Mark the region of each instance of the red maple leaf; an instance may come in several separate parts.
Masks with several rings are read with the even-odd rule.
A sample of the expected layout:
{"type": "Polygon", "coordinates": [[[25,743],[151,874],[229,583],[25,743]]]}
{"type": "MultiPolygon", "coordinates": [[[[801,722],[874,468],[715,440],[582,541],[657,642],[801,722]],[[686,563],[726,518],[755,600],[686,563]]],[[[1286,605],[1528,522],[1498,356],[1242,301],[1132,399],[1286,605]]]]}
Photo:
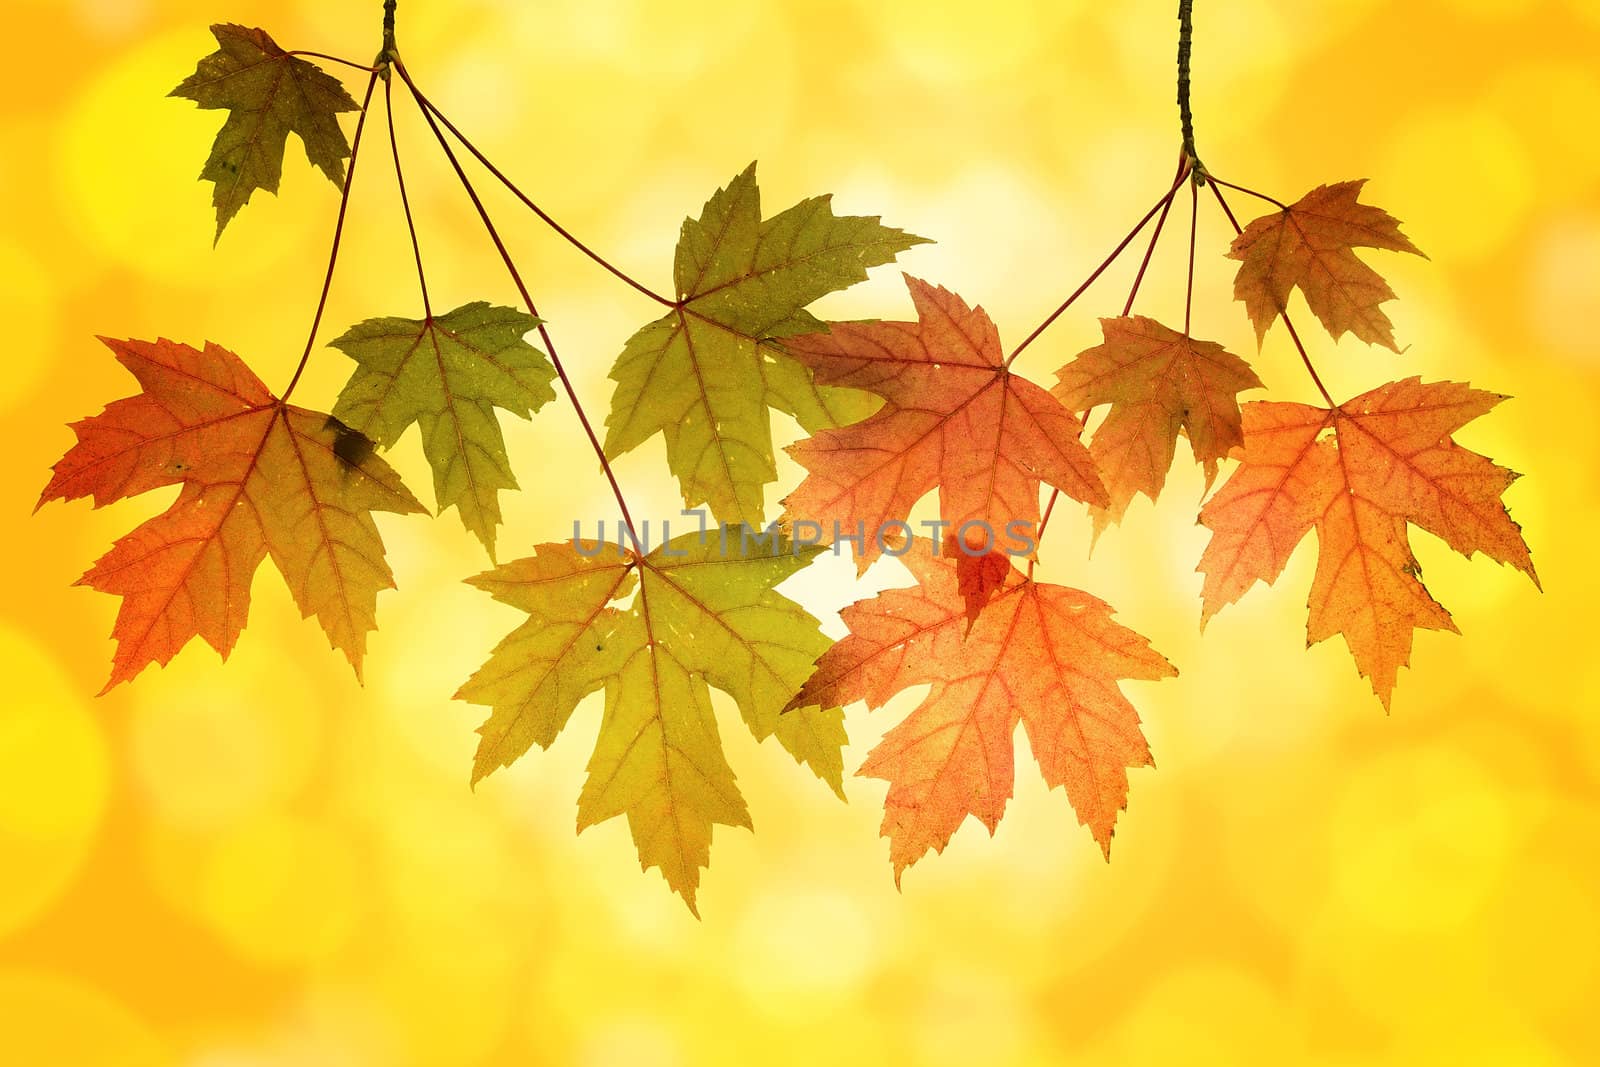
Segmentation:
{"type": "Polygon", "coordinates": [[[905,278],[919,316],[916,322],[835,323],[829,331],[786,339],[785,350],[813,371],[819,384],[868,390],[886,400],[879,412],[848,426],[823,431],[788,448],[808,475],[784,501],[789,520],[809,520],[846,534],[866,534],[856,551],[862,570],[884,550],[879,533],[904,521],[919,498],[937,487],[941,520],[959,538],[986,532],[992,549],[1017,544],[1038,524],[1042,481],[1076,499],[1103,507],[1109,500],[1087,449],[1078,441],[1082,423],[1056,397],[1008,369],[994,323],[981,308],[970,307],[953,293],[909,276],[905,278]]]}
{"type": "Polygon", "coordinates": [[[985,548],[972,530],[964,541],[953,535],[947,536],[942,551],[955,565],[959,593],[963,600],[969,625],[975,623],[983,607],[1000,591],[1013,568],[1009,557],[1003,552],[985,548]]]}
{"type": "Polygon", "coordinates": [[[1129,768],[1153,763],[1135,710],[1119,689],[1118,679],[1158,679],[1178,673],[1141,636],[1113,621],[1109,605],[1079,590],[1032,581],[1012,567],[1001,589],[970,629],[955,567],[919,546],[901,557],[917,580],[916,587],[889,590],[844,609],[842,616],[851,633],[822,655],[812,676],[789,706],[840,705],[860,699],[877,709],[905,688],[931,684],[927,697],[876,746],[858,773],[890,782],[882,833],[889,839],[896,878],[930,848],[940,852],[965,818],[973,814],[993,832],[1012,793],[1014,766],[1013,735],[1020,721],[1048,785],[1064,787],[1081,823],[1087,825],[1107,856],[1118,813],[1126,807],[1129,768]]]}
{"type": "Polygon", "coordinates": [[[103,340],[144,388],[140,394],[111,403],[103,413],[72,425],[79,441],[58,463],[38,503],[92,496],[96,507],[169,485],[183,486],[172,506],[123,537],[79,581],[123,598],[114,629],[118,644],[108,688],[133,678],[149,663],[165,664],[195,635],[226,657],[246,624],[252,576],[266,555],[275,560],[304,616],[317,615],[332,645],[344,652],[359,675],[366,634],[374,628],[376,594],[395,585],[371,511],[407,513],[424,511],[366,439],[324,414],[286,404],[274,396],[235,354],[213,343],[200,350],[173,341],[103,340]]]}
{"type": "Polygon", "coordinates": [[[1203,573],[1203,619],[1240,598],[1258,579],[1271,584],[1283,570],[1295,546],[1315,527],[1320,550],[1309,603],[1308,640],[1313,643],[1340,633],[1383,704],[1388,706],[1399,667],[1408,663],[1414,629],[1456,630],[1450,614],[1430,596],[1408,542],[1407,523],[1426,529],[1466,556],[1481,552],[1538,580],[1527,545],[1500,498],[1518,475],[1454,443],[1451,435],[1505,398],[1455,382],[1426,383],[1413,378],[1384,385],[1332,409],[1292,403],[1262,402],[1245,404],[1241,466],[1204,506],[1199,521],[1214,532],[1197,568],[1203,573]]]}

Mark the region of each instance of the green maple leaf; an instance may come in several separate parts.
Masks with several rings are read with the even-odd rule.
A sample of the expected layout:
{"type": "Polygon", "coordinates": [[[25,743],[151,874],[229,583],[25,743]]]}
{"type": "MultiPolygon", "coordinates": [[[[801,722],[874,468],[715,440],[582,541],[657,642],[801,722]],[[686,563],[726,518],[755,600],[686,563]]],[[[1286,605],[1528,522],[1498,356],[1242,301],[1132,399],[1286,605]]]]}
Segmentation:
{"type": "Polygon", "coordinates": [[[499,643],[490,658],[459,691],[456,698],[493,707],[475,757],[473,781],[516,760],[534,744],[547,748],[564,729],[581,698],[604,687],[606,705],[578,808],[578,830],[619,815],[626,816],[644,869],[656,866],[693,911],[701,868],[708,866],[713,825],[751,826],[750,815],[724,755],[710,701],[710,686],[730,694],[757,740],[772,737],[842,797],[842,748],[847,740],[839,707],[782,711],[812,672],[813,663],[830,645],[813,617],[773,588],[809,563],[819,548],[798,549],[782,536],[743,538],[737,528],[679,536],[642,557],[601,543],[539,545],[534,556],[509,563],[469,581],[531,617],[499,643]]]}
{"type": "Polygon", "coordinates": [[[808,370],[783,352],[782,338],[825,330],[827,326],[804,309],[817,298],[865,279],[867,268],[892,262],[900,252],[927,240],[880,224],[878,217],[834,216],[828,195],[809,199],[763,221],[754,163],[708,201],[700,218],[684,221],[676,251],[675,282],[678,306],[632,336],[610,374],[618,384],[607,423],[606,452],[613,459],[661,433],[665,438],[669,465],[690,508],[706,503],[719,521],[762,525],[765,484],[777,479],[768,408],[790,413],[808,433],[856,421],[874,412],[879,401],[861,391],[816,386],[808,370]]]}
{"type": "Polygon", "coordinates": [[[357,324],[331,343],[357,362],[357,368],[339,396],[333,415],[389,449],[412,423],[417,423],[434,477],[436,498],[441,509],[456,506],[464,526],[478,537],[493,556],[496,527],[502,521],[497,491],[516,487],[495,407],[526,419],[555,396],[551,383],[556,374],[546,354],[523,339],[539,320],[515,309],[474,302],[441,315],[420,320],[391,317],[370,319],[357,324]]]}
{"type": "Polygon", "coordinates": [[[277,193],[288,133],[294,132],[302,139],[308,159],[338,187],[344,182],[344,161],[351,152],[337,118],[338,113],[360,109],[338,81],[313,64],[285,52],[264,31],[233,24],[216,24],[210,28],[219,45],[170,95],[193,100],[203,109],[227,109],[230,113],[216,139],[199,178],[214,183],[213,200],[217,213],[216,238],[258,187],[277,193]]]}

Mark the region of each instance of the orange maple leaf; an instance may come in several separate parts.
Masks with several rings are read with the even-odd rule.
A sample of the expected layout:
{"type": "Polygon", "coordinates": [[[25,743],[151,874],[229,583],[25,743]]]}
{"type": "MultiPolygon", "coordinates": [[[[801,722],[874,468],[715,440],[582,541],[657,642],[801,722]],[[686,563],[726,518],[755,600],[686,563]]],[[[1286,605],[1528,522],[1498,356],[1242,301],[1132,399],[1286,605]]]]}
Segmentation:
{"type": "Polygon", "coordinates": [[[1413,378],[1384,385],[1331,409],[1293,403],[1263,402],[1245,404],[1242,465],[1203,507],[1199,521],[1213,531],[1198,568],[1203,574],[1203,621],[1239,598],[1258,580],[1270,583],[1280,575],[1295,547],[1314,526],[1318,535],[1318,560],[1309,602],[1308,642],[1343,634],[1359,669],[1387,709],[1399,667],[1408,664],[1414,629],[1457,631],[1449,613],[1427,592],[1408,542],[1406,524],[1418,525],[1466,556],[1481,552],[1538,580],[1527,545],[1500,499],[1518,474],[1456,444],[1450,435],[1506,398],[1457,382],[1427,383],[1413,378]]]}
{"type": "Polygon", "coordinates": [[[1142,636],[1111,620],[1112,608],[1082,591],[1032,581],[1012,567],[1001,590],[969,631],[955,567],[919,546],[901,557],[917,580],[916,587],[889,590],[844,609],[842,616],[851,632],[818,659],[816,670],[789,706],[838,705],[861,699],[877,709],[906,687],[932,685],[927,697],[875,747],[858,773],[890,782],[881,834],[889,839],[895,878],[931,848],[939,852],[969,814],[994,832],[1013,789],[1013,735],[1020,720],[1047,784],[1064,788],[1081,824],[1087,825],[1107,856],[1118,813],[1126,807],[1129,768],[1153,764],[1136,711],[1119,689],[1119,679],[1158,679],[1178,673],[1142,636]]]}
{"type": "Polygon", "coordinates": [[[1365,179],[1319,186],[1288,207],[1252,221],[1234,240],[1228,257],[1242,261],[1235,280],[1235,297],[1244,302],[1260,340],[1286,307],[1292,288],[1299,287],[1310,308],[1336,340],[1348,330],[1368,344],[1379,343],[1397,351],[1391,321],[1379,306],[1396,295],[1380,275],[1355,255],[1354,248],[1366,247],[1424,255],[1399,229],[1399,221],[1378,207],[1357,203],[1365,179]]]}
{"type": "Polygon", "coordinates": [[[164,339],[153,342],[102,339],[142,385],[143,393],[111,403],[103,413],[72,425],[79,441],[58,463],[38,503],[92,496],[96,507],[172,484],[183,488],[169,509],[122,537],[78,582],[123,598],[113,632],[118,644],[108,688],[133,678],[149,663],[165,664],[195,635],[226,657],[246,624],[252,578],[262,559],[271,554],[304,615],[316,614],[332,645],[344,652],[359,676],[366,634],[375,628],[376,593],[395,585],[371,511],[410,513],[424,510],[362,436],[323,414],[286,404],[274,396],[237,355],[213,343],[200,350],[164,339]]]}
{"type": "Polygon", "coordinates": [[[969,523],[987,524],[991,544],[1003,543],[1013,522],[1025,524],[1029,534],[1039,521],[1039,486],[1045,481],[1076,499],[1103,507],[1109,500],[1087,450],[1078,439],[1082,423],[1046,390],[1008,370],[995,325],[981,307],[970,307],[955,294],[906,275],[918,322],[835,323],[829,331],[786,339],[785,349],[813,371],[819,384],[867,390],[887,401],[873,416],[844,427],[823,430],[787,449],[809,473],[785,500],[786,518],[836,524],[844,533],[867,531],[856,553],[862,570],[883,551],[876,533],[905,520],[916,500],[938,487],[941,520],[960,537],[979,531],[963,529],[969,523]]]}
{"type": "Polygon", "coordinates": [[[1242,442],[1238,392],[1263,386],[1247,363],[1215,343],[1195,339],[1143,316],[1101,319],[1104,344],[1085,350],[1059,371],[1054,395],[1075,412],[1109,404],[1111,409],[1094,434],[1089,448],[1109,492],[1110,506],[1095,513],[1097,529],[1120,520],[1135,495],[1142,492],[1153,501],[1158,497],[1172,463],[1180,430],[1187,435],[1195,460],[1204,466],[1207,489],[1215,478],[1218,462],[1242,442]]]}

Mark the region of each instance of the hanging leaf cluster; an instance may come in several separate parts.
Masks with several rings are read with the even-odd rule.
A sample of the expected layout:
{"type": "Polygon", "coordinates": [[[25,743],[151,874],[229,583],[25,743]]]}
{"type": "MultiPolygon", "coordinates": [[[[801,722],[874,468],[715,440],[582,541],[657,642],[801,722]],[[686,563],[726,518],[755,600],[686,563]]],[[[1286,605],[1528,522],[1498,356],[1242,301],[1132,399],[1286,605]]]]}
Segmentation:
{"type": "Polygon", "coordinates": [[[225,658],[247,625],[252,577],[267,558],[359,676],[380,592],[396,586],[374,516],[451,510],[496,562],[504,494],[551,475],[507,450],[502,419],[542,417],[561,392],[577,416],[573,448],[591,448],[632,542],[547,541],[467,581],[526,615],[455,696],[489,709],[470,774],[474,782],[571,732],[579,703],[599,693],[604,706],[577,806],[578,827],[624,818],[644,868],[657,868],[693,910],[716,825],[751,827],[752,817],[726,754],[712,690],[723,692],[757,741],[772,741],[842,798],[846,705],[893,706],[902,691],[929,687],[856,772],[888,782],[883,827],[896,877],[973,816],[993,833],[1012,793],[1019,728],[1047,785],[1058,787],[1107,857],[1132,770],[1153,764],[1126,682],[1172,678],[1177,670],[1094,595],[1033,577],[1051,515],[1081,504],[1098,537],[1123,520],[1137,495],[1158,501],[1184,441],[1209,490],[1198,516],[1211,538],[1198,562],[1202,621],[1281,574],[1299,544],[1316,535],[1307,641],[1339,635],[1386,708],[1419,629],[1455,631],[1455,621],[1425,585],[1411,543],[1413,527],[1536,577],[1527,545],[1501,499],[1517,475],[1454,440],[1505,398],[1464,384],[1401,378],[1336,404],[1288,316],[1301,301],[1330,334],[1401,351],[1383,306],[1396,295],[1360,249],[1421,255],[1390,214],[1363,201],[1363,181],[1327,183],[1289,204],[1221,179],[1195,157],[1182,64],[1185,146],[1172,184],[1088,280],[1008,353],[983,307],[908,273],[909,318],[830,323],[811,308],[926,241],[871,216],[837,214],[824,194],[767,214],[752,163],[683,221],[665,293],[630,277],[570,234],[490,162],[422,91],[389,39],[368,76],[360,102],[309,54],[282,49],[261,29],[215,25],[216,48],[172,94],[227,113],[199,176],[213,186],[217,240],[258,189],[276,193],[291,133],[341,195],[334,247],[305,353],[278,394],[237,354],[217,344],[105,339],[140,390],[80,422],[39,503],[89,497],[97,507],[178,485],[172,505],[118,540],[80,582],[120,598],[109,689],[201,638],[225,658]],[[458,153],[471,155],[568,243],[656,306],[613,361],[611,406],[598,430],[573,387],[550,332],[458,153]],[[419,289],[416,305],[381,307],[328,342],[354,365],[326,414],[289,403],[317,340],[368,119],[379,82],[419,289]],[[418,108],[493,241],[524,306],[481,300],[435,313],[393,131],[394,91],[418,108]],[[1196,221],[1204,189],[1234,225],[1235,294],[1261,346],[1281,321],[1321,401],[1239,400],[1267,383],[1246,358],[1192,332],[1196,221]],[[829,546],[853,550],[860,571],[889,555],[912,582],[841,608],[848,635],[836,643],[781,587],[829,546]],[[1033,376],[1015,364],[1155,220],[1122,313],[1100,319],[1102,342],[1033,376]],[[684,504],[715,520],[651,548],[636,526],[611,461],[659,437],[684,504]],[[1190,199],[1189,288],[1181,323],[1132,310],[1166,222],[1183,189],[1190,199]],[[422,505],[382,457],[415,431],[432,474],[432,510],[422,505]],[[779,490],[772,412],[791,417],[806,436],[787,447],[804,476],[779,490]],[[1241,227],[1223,189],[1265,201],[1271,210],[1241,227]],[[913,527],[913,509],[932,495],[938,519],[913,527]]]}

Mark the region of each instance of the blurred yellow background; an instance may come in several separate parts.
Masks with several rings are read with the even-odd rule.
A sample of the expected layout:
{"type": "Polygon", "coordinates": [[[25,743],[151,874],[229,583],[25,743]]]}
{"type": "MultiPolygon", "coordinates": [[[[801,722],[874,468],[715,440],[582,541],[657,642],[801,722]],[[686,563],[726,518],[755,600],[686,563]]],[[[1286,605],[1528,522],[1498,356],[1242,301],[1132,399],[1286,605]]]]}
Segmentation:
{"type": "MultiPolygon", "coordinates": [[[[281,389],[304,342],[337,197],[291,142],[279,199],[258,193],[213,251],[209,187],[194,181],[222,115],[163,97],[211,47],[208,20],[263,25],[281,44],[368,59],[378,47],[379,3],[11,0],[0,83],[0,279],[11,322],[0,389],[8,452],[1,470],[0,1063],[75,1067],[789,1063],[1594,1063],[1600,1056],[1600,660],[1592,648],[1600,537],[1600,144],[1600,5],[1593,0],[1199,1],[1194,97],[1201,155],[1218,174],[1291,200],[1321,181],[1371,176],[1366,198],[1394,212],[1432,260],[1370,255],[1395,286],[1402,355],[1307,333],[1325,379],[1341,399],[1405,374],[1463,379],[1516,397],[1459,438],[1529,476],[1509,492],[1547,589],[1415,533],[1418,558],[1465,636],[1422,634],[1386,718],[1338,641],[1303,650],[1312,550],[1198,634],[1199,474],[1181,461],[1158,508],[1142,500],[1090,556],[1081,513],[1051,529],[1041,574],[1100,594],[1181,668],[1178,680],[1133,686],[1160,769],[1137,772],[1109,866],[1019,745],[1018,794],[993,841],[973,822],[894,889],[878,827],[884,783],[852,779],[848,805],[725,715],[723,736],[758,832],[719,830],[695,921],[654,872],[642,876],[620,820],[574,837],[574,806],[599,709],[588,704],[558,744],[467,790],[479,710],[448,699],[517,617],[459,582],[487,561],[455,519],[382,519],[401,591],[383,595],[364,689],[264,566],[249,627],[227,667],[200,644],[101,699],[115,599],[68,586],[114,537],[165,505],[165,493],[92,513],[84,503],[28,513],[75,420],[134,388],[93,334],[222,342],[281,389]]],[[[1065,295],[1165,188],[1175,161],[1174,3],[817,1],[779,3],[401,0],[400,49],[429,95],[557,217],[648,284],[666,287],[679,220],[755,157],[770,211],[815,193],[938,240],[901,258],[906,268],[985,304],[1013,343],[1065,295]]],[[[614,353],[655,312],[495,192],[490,198],[592,414],[604,416],[614,353]]],[[[571,517],[613,514],[568,410],[559,402],[507,433],[525,491],[510,496],[501,554],[569,535],[571,517]]],[[[324,339],[371,315],[420,314],[382,138],[366,147],[324,339]]],[[[409,108],[399,127],[437,305],[515,298],[464,201],[409,108]]],[[[1195,331],[1250,357],[1276,399],[1314,397],[1280,329],[1259,356],[1231,286],[1224,221],[1202,213],[1195,331]]],[[[1133,265],[1126,259],[1018,364],[1038,381],[1098,337],[1095,315],[1119,313],[1133,265]]],[[[658,441],[618,464],[638,514],[672,515],[678,505],[658,441]]],[[[835,559],[797,594],[839,634],[832,608],[904,577],[887,561],[859,588],[835,559]]],[[[892,268],[818,308],[827,317],[909,316],[903,287],[892,268]]],[[[1180,321],[1184,196],[1139,310],[1180,321]]],[[[851,770],[915,695],[879,713],[849,708],[851,770]]],[[[350,364],[321,348],[296,400],[329,405],[350,364]]],[[[421,495],[430,483],[414,434],[391,457],[421,495]]]]}

